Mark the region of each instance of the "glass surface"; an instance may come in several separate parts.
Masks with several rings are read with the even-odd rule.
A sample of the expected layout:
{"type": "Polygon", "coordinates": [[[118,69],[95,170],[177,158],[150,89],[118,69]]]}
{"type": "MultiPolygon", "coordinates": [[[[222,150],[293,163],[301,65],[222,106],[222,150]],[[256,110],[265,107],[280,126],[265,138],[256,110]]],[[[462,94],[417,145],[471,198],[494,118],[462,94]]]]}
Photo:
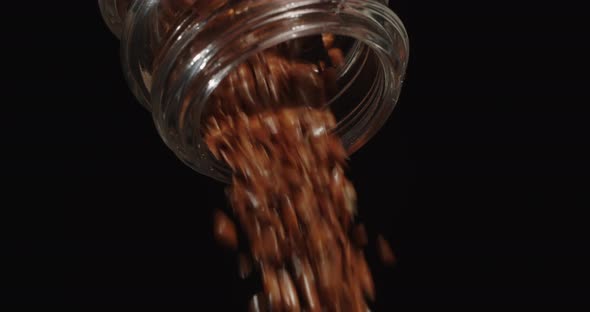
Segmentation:
{"type": "MultiPolygon", "coordinates": [[[[124,73],[132,90],[140,102],[153,113],[155,123],[163,139],[179,158],[194,169],[219,180],[227,181],[229,174],[228,169],[214,160],[203,143],[202,130],[203,121],[211,111],[210,107],[217,89],[231,79],[244,83],[236,73],[240,68],[263,69],[274,65],[268,58],[256,63],[255,59],[271,50],[280,50],[302,66],[315,66],[314,72],[325,81],[330,81],[327,94],[321,96],[312,86],[318,78],[307,69],[297,81],[307,88],[288,88],[294,85],[290,79],[283,81],[281,100],[296,99],[297,105],[321,106],[332,111],[338,119],[337,132],[350,154],[359,149],[380,129],[395,107],[404,77],[409,52],[407,35],[402,23],[386,5],[388,1],[360,0],[327,1],[319,0],[198,1],[192,0],[162,0],[132,1],[103,0],[98,2],[109,27],[122,38],[121,53],[124,73]],[[331,48],[326,48],[326,41],[331,42],[331,48]]],[[[263,80],[281,82],[281,78],[273,77],[267,73],[254,75],[263,80]]],[[[261,92],[256,94],[255,101],[264,104],[266,100],[261,92]]]]}

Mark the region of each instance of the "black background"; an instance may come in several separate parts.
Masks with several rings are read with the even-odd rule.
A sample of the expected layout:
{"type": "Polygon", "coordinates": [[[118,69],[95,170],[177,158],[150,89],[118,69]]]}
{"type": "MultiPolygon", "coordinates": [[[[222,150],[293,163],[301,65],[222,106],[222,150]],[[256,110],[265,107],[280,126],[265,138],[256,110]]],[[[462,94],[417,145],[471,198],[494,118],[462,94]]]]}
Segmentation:
{"type": "MultiPolygon", "coordinates": [[[[376,311],[390,311],[405,305],[481,304],[587,304],[590,257],[587,218],[589,183],[588,147],[589,17],[579,1],[428,1],[391,0],[392,6],[407,26],[411,41],[411,59],[406,83],[399,104],[387,125],[368,145],[352,157],[349,175],[359,190],[361,215],[372,237],[381,232],[391,242],[399,261],[394,269],[384,269],[377,260],[373,244],[367,250],[378,287],[376,311]]],[[[195,173],[180,163],[159,139],[148,113],[134,100],[124,81],[118,57],[118,42],[103,24],[95,1],[46,1],[5,10],[2,22],[4,74],[2,80],[2,190],[0,296],[1,303],[82,303],[191,305],[198,310],[243,311],[253,286],[238,279],[234,256],[217,247],[212,238],[211,215],[213,209],[226,207],[222,185],[195,173]]]]}

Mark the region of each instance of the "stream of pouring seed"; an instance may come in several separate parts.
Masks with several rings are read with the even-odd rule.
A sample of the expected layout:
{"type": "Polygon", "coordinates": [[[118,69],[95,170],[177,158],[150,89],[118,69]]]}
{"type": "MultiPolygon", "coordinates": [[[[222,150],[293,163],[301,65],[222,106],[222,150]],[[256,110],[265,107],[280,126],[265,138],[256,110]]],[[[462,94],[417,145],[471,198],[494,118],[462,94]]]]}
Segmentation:
{"type": "MultiPolygon", "coordinates": [[[[334,115],[324,107],[337,91],[336,70],[344,61],[343,51],[335,45],[336,38],[331,34],[293,40],[255,55],[239,66],[225,78],[211,96],[206,115],[204,132],[206,143],[214,157],[226,164],[234,172],[227,194],[233,210],[232,217],[220,211],[215,212],[215,236],[224,245],[233,249],[238,249],[238,230],[232,218],[238,221],[239,227],[246,237],[250,252],[239,254],[240,274],[244,278],[253,272],[261,273],[262,290],[253,297],[250,306],[250,311],[367,311],[367,300],[374,299],[375,291],[371,275],[362,250],[368,241],[364,225],[354,223],[356,208],[356,191],[345,175],[346,153],[338,137],[331,132],[336,125],[334,115]]],[[[160,34],[171,34],[186,13],[196,12],[199,17],[207,16],[228,3],[238,3],[242,0],[159,0],[157,30],[160,34]]],[[[384,238],[378,237],[378,248],[384,263],[391,264],[396,259],[384,238]]],[[[133,0],[117,0],[118,16],[125,16],[133,0]]],[[[183,107],[181,116],[186,116],[190,107],[183,107]]],[[[154,69],[160,61],[156,57],[154,69]]],[[[265,2],[257,1],[256,6],[265,2]]]]}
{"type": "MultiPolygon", "coordinates": [[[[232,182],[227,193],[235,217],[246,236],[250,249],[249,257],[262,276],[262,291],[252,298],[251,311],[367,311],[367,299],[374,299],[375,292],[371,274],[362,249],[368,241],[363,225],[354,225],[356,209],[356,193],[352,183],[345,177],[346,152],[337,136],[331,132],[337,124],[330,110],[321,109],[330,95],[328,86],[334,85],[334,75],[328,73],[343,60],[341,51],[329,53],[329,68],[324,64],[315,64],[292,58],[294,49],[302,49],[313,43],[307,39],[255,55],[237,68],[223,80],[212,96],[206,131],[206,142],[214,157],[225,163],[233,171],[232,182]]],[[[218,239],[228,246],[235,248],[237,241],[235,229],[228,217],[218,211],[216,218],[218,239]]],[[[320,38],[328,52],[334,39],[328,34],[320,38]]],[[[241,255],[240,267],[248,267],[245,256],[241,255]]]]}

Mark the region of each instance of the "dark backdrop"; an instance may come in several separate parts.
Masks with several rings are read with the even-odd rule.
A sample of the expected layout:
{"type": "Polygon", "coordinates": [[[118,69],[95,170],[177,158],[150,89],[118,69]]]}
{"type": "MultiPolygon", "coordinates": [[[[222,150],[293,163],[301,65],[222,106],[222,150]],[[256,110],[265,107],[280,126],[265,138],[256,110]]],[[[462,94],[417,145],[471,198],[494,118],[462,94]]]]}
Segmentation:
{"type": "MultiPolygon", "coordinates": [[[[400,103],[389,122],[373,141],[352,157],[350,175],[359,191],[361,216],[373,237],[380,232],[391,241],[399,261],[394,269],[384,269],[376,259],[374,245],[367,249],[378,287],[376,311],[391,311],[404,305],[556,303],[561,305],[588,301],[589,247],[586,211],[588,204],[588,54],[588,14],[573,1],[415,1],[392,0],[392,6],[406,24],[411,40],[411,61],[400,103]]],[[[148,113],[134,100],[123,79],[118,57],[118,42],[100,20],[96,1],[45,1],[3,11],[4,62],[2,120],[2,235],[0,239],[0,302],[44,303],[183,304],[217,306],[208,310],[242,311],[253,287],[237,278],[234,256],[217,247],[212,238],[211,211],[226,206],[222,185],[189,170],[161,143],[148,113]]]]}

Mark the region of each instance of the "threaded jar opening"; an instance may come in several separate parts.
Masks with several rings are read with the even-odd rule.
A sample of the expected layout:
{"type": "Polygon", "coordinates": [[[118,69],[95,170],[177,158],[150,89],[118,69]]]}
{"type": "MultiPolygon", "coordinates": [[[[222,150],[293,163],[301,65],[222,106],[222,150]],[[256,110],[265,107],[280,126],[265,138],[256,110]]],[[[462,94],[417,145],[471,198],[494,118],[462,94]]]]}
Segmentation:
{"type": "Polygon", "coordinates": [[[154,120],[163,139],[181,160],[197,171],[221,181],[228,181],[230,174],[228,169],[212,157],[203,140],[203,126],[207,117],[212,113],[213,99],[233,100],[230,96],[218,95],[222,86],[250,101],[263,106],[268,98],[285,100],[294,99],[295,105],[320,106],[333,112],[338,122],[335,132],[342,140],[349,153],[356,151],[378,131],[394,109],[402,84],[408,57],[408,38],[402,23],[392,11],[380,1],[368,0],[333,1],[311,0],[293,1],[276,0],[272,1],[249,1],[223,6],[205,19],[187,15],[185,22],[167,42],[155,72],[151,98],[154,120]],[[276,68],[281,66],[315,66],[319,75],[330,76],[321,83],[332,82],[326,94],[319,94],[313,90],[315,78],[306,76],[285,78],[276,73],[276,68]],[[271,57],[278,48],[296,53],[293,64],[283,65],[271,57]],[[249,79],[258,80],[265,79],[266,90],[279,89],[278,93],[258,91],[248,93],[249,79]],[[306,91],[289,89],[294,78],[310,88],[306,91]]]}

